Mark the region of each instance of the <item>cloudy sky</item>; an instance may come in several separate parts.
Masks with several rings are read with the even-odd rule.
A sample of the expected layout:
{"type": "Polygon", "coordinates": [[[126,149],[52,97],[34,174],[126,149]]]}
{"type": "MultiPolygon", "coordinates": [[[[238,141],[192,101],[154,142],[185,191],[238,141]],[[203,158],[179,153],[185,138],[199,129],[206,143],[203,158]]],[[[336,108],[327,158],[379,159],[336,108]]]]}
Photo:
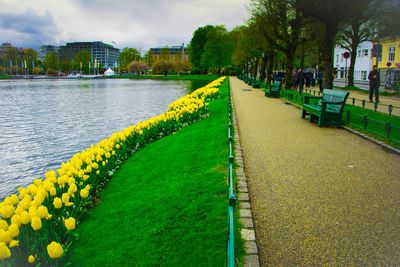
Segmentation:
{"type": "Polygon", "coordinates": [[[248,8],[251,0],[100,0],[0,0],[0,42],[10,42],[15,46],[36,48],[43,44],[51,44],[62,45],[67,42],[78,41],[101,41],[111,44],[115,42],[114,46],[121,48],[128,46],[140,48],[144,51],[151,47],[170,45],[179,45],[183,42],[188,43],[192,37],[193,32],[199,27],[209,24],[213,25],[224,24],[229,31],[236,25],[244,23],[249,16],[248,8]]]}

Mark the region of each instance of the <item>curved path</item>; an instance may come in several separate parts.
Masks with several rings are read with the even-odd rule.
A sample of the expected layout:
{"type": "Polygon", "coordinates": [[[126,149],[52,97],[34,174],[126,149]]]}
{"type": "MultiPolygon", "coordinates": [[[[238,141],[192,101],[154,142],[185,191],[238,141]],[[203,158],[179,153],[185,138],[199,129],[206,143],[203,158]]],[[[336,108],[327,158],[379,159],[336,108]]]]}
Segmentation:
{"type": "Polygon", "coordinates": [[[279,265],[290,266],[308,266],[331,265],[338,266],[361,265],[396,265],[400,263],[400,156],[389,152],[369,141],[341,129],[329,128],[320,128],[315,124],[302,119],[300,110],[277,99],[266,98],[261,90],[253,89],[236,78],[230,78],[240,137],[249,189],[257,239],[262,267],[279,265]]]}

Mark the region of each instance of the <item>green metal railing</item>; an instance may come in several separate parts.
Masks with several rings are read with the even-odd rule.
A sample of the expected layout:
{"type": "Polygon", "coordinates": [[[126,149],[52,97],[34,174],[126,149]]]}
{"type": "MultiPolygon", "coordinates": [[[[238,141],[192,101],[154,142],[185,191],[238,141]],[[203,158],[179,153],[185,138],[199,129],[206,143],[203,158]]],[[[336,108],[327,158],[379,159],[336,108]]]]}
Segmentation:
{"type": "MultiPolygon", "coordinates": [[[[353,110],[345,110],[343,114],[343,122],[346,124],[363,131],[371,134],[374,136],[382,138],[387,141],[391,142],[397,146],[400,146],[400,126],[388,120],[379,120],[372,118],[366,114],[358,113],[353,110]]],[[[281,97],[289,101],[299,105],[303,105],[304,97],[299,95],[298,91],[288,90],[281,90],[281,97]]],[[[347,105],[351,106],[353,105],[346,104],[347,105]]],[[[389,116],[391,115],[389,112],[389,116]]]]}
{"type": "MultiPolygon", "coordinates": [[[[397,110],[396,115],[400,110],[400,106],[395,106],[391,104],[387,105],[379,102],[374,102],[372,103],[373,107],[368,109],[370,109],[376,111],[381,107],[380,111],[386,113],[390,115],[392,115],[393,111],[397,110]]],[[[368,103],[365,99],[358,99],[354,97],[349,97],[347,101],[347,103],[351,102],[351,105],[361,107],[365,109],[368,103]]],[[[304,93],[316,96],[321,96],[322,93],[319,91],[308,89],[304,89],[303,91],[304,93]]]]}
{"type": "Polygon", "coordinates": [[[236,196],[233,190],[233,165],[234,161],[233,150],[233,139],[232,134],[233,130],[232,119],[232,111],[230,91],[230,87],[229,85],[228,102],[228,130],[229,152],[228,170],[229,186],[229,191],[228,196],[229,200],[228,213],[228,254],[227,252],[228,260],[228,267],[235,267],[234,242],[234,209],[236,201],[236,196]]]}

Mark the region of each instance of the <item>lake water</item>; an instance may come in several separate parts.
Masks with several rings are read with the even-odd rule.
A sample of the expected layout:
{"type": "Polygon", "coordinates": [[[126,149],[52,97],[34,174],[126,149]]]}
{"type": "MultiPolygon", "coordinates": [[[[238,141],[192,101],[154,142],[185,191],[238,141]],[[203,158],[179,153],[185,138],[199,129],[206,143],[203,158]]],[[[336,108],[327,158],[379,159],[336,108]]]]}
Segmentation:
{"type": "Polygon", "coordinates": [[[168,104],[185,94],[191,89],[192,84],[187,81],[167,81],[116,79],[100,79],[96,80],[22,80],[0,81],[0,199],[16,191],[17,187],[27,185],[32,182],[34,178],[43,176],[46,171],[58,168],[63,161],[67,161],[74,154],[81,151],[107,137],[116,131],[121,130],[130,125],[165,112],[168,104]]]}

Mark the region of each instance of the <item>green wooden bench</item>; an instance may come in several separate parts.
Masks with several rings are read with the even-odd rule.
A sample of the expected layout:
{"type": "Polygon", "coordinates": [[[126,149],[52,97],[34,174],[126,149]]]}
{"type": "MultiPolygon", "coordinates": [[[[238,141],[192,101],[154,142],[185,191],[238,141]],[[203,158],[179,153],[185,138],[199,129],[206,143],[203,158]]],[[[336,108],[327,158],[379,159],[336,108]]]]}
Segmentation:
{"type": "Polygon", "coordinates": [[[270,97],[278,97],[280,96],[281,82],[282,81],[274,81],[272,84],[268,85],[265,91],[265,96],[270,97]]]}
{"type": "Polygon", "coordinates": [[[302,114],[302,119],[309,115],[309,121],[312,122],[314,118],[318,118],[318,126],[321,127],[325,125],[332,125],[340,127],[341,123],[342,115],[346,101],[348,97],[349,93],[347,92],[340,91],[328,89],[324,89],[322,97],[311,96],[305,95],[304,100],[302,114]],[[314,98],[314,103],[309,102],[314,98]]]}

